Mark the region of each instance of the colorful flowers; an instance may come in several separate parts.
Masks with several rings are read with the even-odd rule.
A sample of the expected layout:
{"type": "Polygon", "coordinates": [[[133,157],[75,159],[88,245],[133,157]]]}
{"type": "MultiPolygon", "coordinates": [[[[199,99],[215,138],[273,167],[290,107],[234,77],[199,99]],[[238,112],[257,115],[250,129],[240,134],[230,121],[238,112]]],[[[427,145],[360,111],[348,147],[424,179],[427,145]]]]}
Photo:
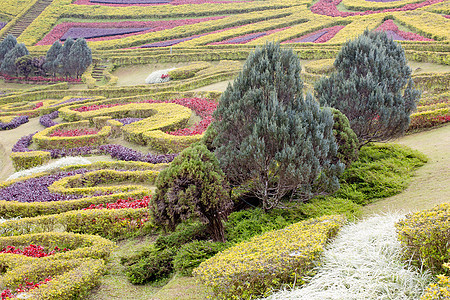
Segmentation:
{"type": "Polygon", "coordinates": [[[21,125],[26,123],[29,121],[28,116],[17,116],[19,117],[15,117],[11,122],[7,123],[1,123],[0,121],[0,130],[8,130],[16,128],[21,125]]]}
{"type": "Polygon", "coordinates": [[[68,130],[58,129],[56,130],[50,134],[50,137],[72,137],[76,136],[91,135],[96,134],[100,131],[98,129],[92,128],[91,129],[87,128],[82,128],[84,129],[66,129],[68,130]]]}
{"type": "Polygon", "coordinates": [[[394,21],[390,19],[388,20],[387,20],[381,25],[376,29],[377,31],[381,30],[385,31],[388,36],[395,40],[399,40],[400,41],[404,40],[425,41],[433,41],[433,40],[411,32],[400,31],[398,27],[394,22],[394,21]]]}
{"type": "Polygon", "coordinates": [[[131,208],[135,209],[140,208],[147,208],[151,199],[151,196],[146,196],[141,199],[135,199],[131,198],[125,199],[120,199],[113,203],[102,204],[96,205],[93,204],[88,207],[83,209],[84,210],[97,209],[116,209],[131,208]]]}
{"type": "Polygon", "coordinates": [[[336,35],[336,33],[340,31],[341,29],[345,27],[346,26],[333,26],[333,27],[321,29],[321,30],[310,33],[305,35],[301,37],[286,41],[282,42],[285,43],[304,43],[308,42],[317,43],[322,43],[326,42],[336,35]]]}
{"type": "Polygon", "coordinates": [[[23,250],[19,248],[17,248],[13,246],[8,246],[0,251],[0,253],[7,253],[18,254],[30,257],[36,257],[34,258],[44,257],[48,256],[53,255],[59,252],[65,252],[70,250],[66,248],[62,249],[58,248],[60,247],[55,247],[53,250],[49,251],[45,251],[44,247],[39,245],[30,244],[30,245],[23,248],[23,250]]]}

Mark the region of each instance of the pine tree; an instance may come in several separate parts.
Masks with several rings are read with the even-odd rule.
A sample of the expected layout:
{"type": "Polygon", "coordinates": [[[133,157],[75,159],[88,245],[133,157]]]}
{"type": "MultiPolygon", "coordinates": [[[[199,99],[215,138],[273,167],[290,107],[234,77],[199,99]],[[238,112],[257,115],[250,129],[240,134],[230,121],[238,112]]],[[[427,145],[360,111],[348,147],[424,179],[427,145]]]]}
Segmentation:
{"type": "Polygon", "coordinates": [[[26,47],[23,43],[19,44],[16,44],[16,46],[6,54],[0,67],[0,72],[6,74],[10,75],[12,76],[17,74],[16,61],[17,59],[21,57],[29,54],[29,53],[26,47]]]}
{"type": "Polygon", "coordinates": [[[57,72],[58,73],[65,76],[69,76],[73,73],[71,69],[70,70],[69,60],[70,50],[74,43],[73,39],[69,37],[64,43],[54,63],[56,68],[57,72]]]}
{"type": "Polygon", "coordinates": [[[250,54],[240,74],[222,95],[217,109],[214,115],[217,134],[213,142],[218,160],[228,179],[233,186],[245,185],[254,195],[262,201],[263,208],[267,210],[276,207],[283,196],[294,193],[303,200],[315,195],[336,190],[339,186],[338,177],[343,170],[343,164],[331,161],[337,156],[337,145],[332,131],[333,119],[330,109],[321,109],[310,94],[304,99],[302,91],[303,84],[300,78],[301,67],[298,57],[290,50],[282,50],[278,44],[269,43],[250,54]]]}
{"type": "Polygon", "coordinates": [[[77,39],[71,48],[69,55],[68,63],[70,68],[71,72],[77,76],[77,78],[83,73],[92,62],[92,54],[91,50],[88,46],[85,39],[81,38],[77,39]]]}
{"type": "Polygon", "coordinates": [[[47,52],[45,60],[43,67],[45,71],[51,73],[54,77],[57,72],[57,66],[55,62],[58,56],[61,52],[63,47],[59,41],[55,41],[47,52]]]}
{"type": "Polygon", "coordinates": [[[13,35],[9,34],[8,34],[6,38],[1,42],[0,43],[0,66],[6,54],[16,46],[17,42],[16,38],[13,35]]]}
{"type": "Polygon", "coordinates": [[[222,221],[226,219],[231,210],[232,203],[225,189],[226,183],[223,172],[220,169],[216,157],[207,149],[205,145],[198,143],[186,148],[171,164],[168,168],[160,172],[156,183],[157,189],[153,200],[151,211],[155,222],[173,231],[177,225],[188,219],[197,217],[206,223],[212,236],[215,241],[225,241],[225,236],[222,221]]]}
{"type": "Polygon", "coordinates": [[[414,89],[414,85],[411,76],[411,71],[407,64],[404,51],[400,45],[391,39],[383,32],[370,32],[366,30],[361,36],[348,42],[343,46],[334,63],[336,70],[331,76],[322,78],[315,86],[316,94],[321,105],[327,105],[336,108],[346,115],[352,128],[359,139],[360,147],[372,141],[383,142],[401,136],[408,127],[410,114],[415,110],[416,102],[420,96],[420,92],[414,89]]]}

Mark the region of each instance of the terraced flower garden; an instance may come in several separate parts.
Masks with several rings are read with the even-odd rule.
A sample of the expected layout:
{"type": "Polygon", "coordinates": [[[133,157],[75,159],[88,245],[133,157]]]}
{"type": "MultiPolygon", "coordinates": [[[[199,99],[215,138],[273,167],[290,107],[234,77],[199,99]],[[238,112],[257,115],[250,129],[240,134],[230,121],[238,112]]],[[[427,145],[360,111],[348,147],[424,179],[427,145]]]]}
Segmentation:
{"type": "MultiPolygon", "coordinates": [[[[336,194],[289,206],[289,210],[240,209],[255,204],[242,202],[239,190],[232,196],[237,208],[224,223],[227,243],[213,243],[209,239],[205,225],[197,220],[180,225],[172,232],[163,232],[151,213],[158,177],[184,149],[198,142],[208,145],[208,129],[226,85],[241,72],[243,63],[255,46],[278,40],[283,48],[291,48],[302,60],[302,79],[305,91],[313,91],[315,82],[334,71],[333,62],[343,43],[369,30],[382,31],[402,45],[413,69],[412,78],[422,95],[409,125],[408,135],[446,125],[450,120],[449,87],[450,81],[450,4],[448,0],[303,0],[297,1],[179,0],[4,0],[0,6],[0,40],[12,33],[35,57],[44,56],[55,41],[84,38],[92,50],[93,62],[79,79],[58,78],[48,84],[37,85],[24,78],[0,77],[0,203],[0,286],[2,300],[21,296],[33,299],[205,299],[211,292],[221,298],[251,299],[267,296],[275,289],[288,289],[307,281],[326,244],[331,241],[346,222],[359,215],[362,206],[399,193],[406,188],[415,169],[426,163],[426,158],[416,151],[390,144],[363,146],[359,158],[341,177],[341,188],[336,194]],[[210,85],[225,87],[220,90],[209,90],[210,85]],[[146,77],[157,83],[145,84],[146,77]]],[[[437,218],[441,227],[448,228],[448,206],[443,206],[411,217],[399,225],[399,237],[413,249],[423,238],[423,231],[436,231],[434,222],[418,225],[416,218],[437,218]],[[407,234],[414,235],[418,240],[407,240],[407,234]]],[[[425,275],[421,292],[431,299],[440,286],[449,290],[444,277],[436,281],[432,275],[425,275]]],[[[447,272],[440,259],[433,255],[428,269],[447,272]]],[[[430,246],[434,250],[442,246],[435,241],[448,238],[437,233],[430,246]]]]}

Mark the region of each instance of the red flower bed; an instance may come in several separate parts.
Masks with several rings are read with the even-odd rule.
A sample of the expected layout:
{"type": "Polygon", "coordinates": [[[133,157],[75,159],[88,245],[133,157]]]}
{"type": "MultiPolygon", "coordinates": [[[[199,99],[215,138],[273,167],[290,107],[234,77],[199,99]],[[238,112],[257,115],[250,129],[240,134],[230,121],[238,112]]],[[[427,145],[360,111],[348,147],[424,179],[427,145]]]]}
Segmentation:
{"type": "Polygon", "coordinates": [[[141,208],[147,208],[151,199],[151,196],[145,196],[144,198],[140,199],[135,199],[131,198],[125,199],[120,199],[113,203],[102,204],[96,205],[92,204],[88,207],[83,209],[85,210],[96,209],[113,209],[134,208],[134,209],[141,208]]]}
{"type": "Polygon", "coordinates": [[[394,41],[395,40],[400,40],[421,41],[433,41],[433,40],[411,32],[400,31],[398,27],[394,22],[395,21],[388,19],[390,20],[387,20],[375,30],[379,31],[381,30],[387,32],[388,36],[393,34],[391,33],[393,33],[399,36],[401,38],[395,38],[395,36],[393,36],[394,41]]]}
{"type": "Polygon", "coordinates": [[[78,108],[72,109],[75,111],[81,112],[85,112],[97,110],[111,107],[123,105],[127,104],[128,103],[121,104],[123,103],[119,103],[115,104],[109,104],[99,105],[83,106],[78,108]]]}
{"type": "Polygon", "coordinates": [[[43,247],[39,245],[35,245],[31,244],[30,246],[26,246],[23,250],[19,248],[15,248],[14,246],[8,246],[0,251],[0,253],[7,253],[20,254],[25,256],[38,258],[40,257],[44,257],[56,254],[56,253],[61,252],[69,251],[70,250],[66,248],[62,249],[55,247],[52,251],[46,252],[44,248],[43,247]]]}
{"type": "Polygon", "coordinates": [[[18,293],[25,293],[37,288],[41,285],[45,284],[52,280],[52,279],[53,278],[49,277],[45,279],[44,280],[37,283],[27,281],[27,279],[23,280],[25,281],[25,285],[21,284],[19,286],[15,291],[15,293],[13,293],[10,289],[6,289],[2,291],[1,295],[1,299],[4,300],[12,298],[16,298],[18,293]]]}
{"type": "Polygon", "coordinates": [[[97,134],[100,131],[96,129],[76,129],[64,130],[58,129],[50,134],[50,137],[71,137],[80,136],[97,134]]]}
{"type": "Polygon", "coordinates": [[[90,41],[99,41],[124,38],[130,36],[169,29],[180,26],[188,25],[213,20],[224,18],[224,16],[218,16],[216,17],[212,17],[192,19],[161,21],[134,21],[112,22],[86,23],[82,23],[70,22],[58,24],[40,41],[35,45],[50,45],[59,40],[66,34],[66,32],[72,28],[89,28],[89,34],[92,35],[92,31],[96,28],[100,30],[106,28],[110,29],[117,28],[115,29],[126,28],[151,28],[146,30],[124,34],[120,34],[87,39],[90,41]]]}
{"type": "Polygon", "coordinates": [[[32,109],[35,110],[43,106],[43,102],[40,102],[36,103],[35,107],[32,109]]]}
{"type": "Polygon", "coordinates": [[[443,0],[428,0],[423,2],[417,3],[411,3],[399,8],[395,8],[387,9],[376,11],[371,11],[371,10],[363,12],[342,12],[337,9],[337,5],[343,0],[319,0],[318,2],[311,6],[311,10],[313,13],[335,17],[343,17],[359,15],[367,15],[371,14],[389,12],[414,10],[422,7],[427,6],[438,3],[445,1],[443,0]]]}

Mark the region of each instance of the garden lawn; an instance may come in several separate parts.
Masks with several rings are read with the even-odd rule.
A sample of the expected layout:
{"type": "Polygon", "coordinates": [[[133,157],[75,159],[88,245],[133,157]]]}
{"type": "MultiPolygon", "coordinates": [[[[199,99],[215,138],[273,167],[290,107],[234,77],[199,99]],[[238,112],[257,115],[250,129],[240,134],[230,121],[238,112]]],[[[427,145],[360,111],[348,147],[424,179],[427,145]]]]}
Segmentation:
{"type": "Polygon", "coordinates": [[[363,207],[363,215],[367,216],[371,214],[392,211],[399,211],[403,212],[416,211],[430,208],[441,203],[449,202],[450,188],[450,124],[445,126],[427,131],[409,135],[393,142],[400,144],[405,145],[413,149],[418,150],[428,156],[429,160],[425,165],[417,170],[410,183],[407,189],[400,194],[384,199],[363,207]]]}

